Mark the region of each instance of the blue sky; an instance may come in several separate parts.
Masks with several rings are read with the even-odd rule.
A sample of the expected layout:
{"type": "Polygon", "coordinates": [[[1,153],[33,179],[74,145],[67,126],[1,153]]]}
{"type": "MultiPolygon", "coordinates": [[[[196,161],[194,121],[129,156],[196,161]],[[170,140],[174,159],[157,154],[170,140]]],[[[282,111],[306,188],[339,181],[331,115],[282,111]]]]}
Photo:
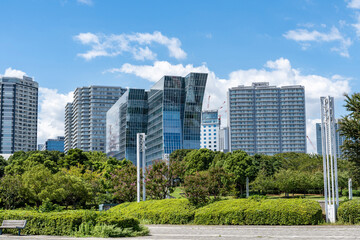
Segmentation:
{"type": "MultiPolygon", "coordinates": [[[[217,109],[225,99],[227,88],[256,81],[268,81],[274,85],[300,84],[305,86],[307,99],[308,136],[315,142],[313,123],[318,121],[319,97],[323,95],[333,95],[336,99],[336,111],[339,116],[344,114],[342,93],[347,92],[351,93],[359,90],[360,63],[360,0],[324,0],[272,1],[264,0],[242,1],[157,1],[49,0],[1,0],[0,5],[1,12],[0,63],[0,75],[20,75],[24,73],[35,78],[40,86],[39,142],[63,133],[64,104],[71,99],[71,92],[77,87],[92,85],[107,85],[148,88],[163,75],[185,75],[191,71],[209,71],[209,80],[206,94],[211,96],[210,106],[217,109]]],[[[314,150],[309,146],[309,152],[314,150]]]]}

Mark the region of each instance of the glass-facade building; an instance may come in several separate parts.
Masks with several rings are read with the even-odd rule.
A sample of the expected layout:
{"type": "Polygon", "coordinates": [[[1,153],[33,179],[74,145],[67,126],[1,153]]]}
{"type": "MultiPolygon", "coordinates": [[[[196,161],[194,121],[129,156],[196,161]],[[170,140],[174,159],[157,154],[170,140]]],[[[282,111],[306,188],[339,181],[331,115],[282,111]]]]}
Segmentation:
{"type": "Polygon", "coordinates": [[[59,136],[55,139],[48,139],[45,143],[42,150],[55,151],[65,152],[64,151],[64,142],[65,138],[63,136],[59,136]]]}
{"type": "MultiPolygon", "coordinates": [[[[337,157],[341,157],[342,155],[341,147],[343,144],[346,138],[346,137],[341,135],[341,131],[339,129],[338,119],[337,122],[335,124],[335,129],[336,147],[336,151],[337,157]]],[[[321,123],[316,123],[316,137],[317,153],[320,155],[322,155],[322,142],[321,127],[321,123]]]]}
{"type": "Polygon", "coordinates": [[[202,112],[201,127],[201,131],[200,144],[201,148],[206,148],[215,151],[219,151],[220,149],[220,144],[219,140],[220,132],[220,122],[217,110],[208,110],[202,112]]]}
{"type": "Polygon", "coordinates": [[[148,110],[147,101],[147,92],[143,89],[128,89],[108,111],[106,117],[106,152],[108,156],[115,157],[120,160],[125,158],[131,161],[136,165],[136,143],[137,133],[147,133],[147,114],[148,110]]]}
{"type": "Polygon", "coordinates": [[[306,129],[305,106],[305,92],[303,86],[287,86],[281,87],[271,86],[266,82],[254,83],[251,86],[240,86],[229,89],[228,94],[228,121],[230,140],[230,151],[243,150],[250,154],[257,154],[255,153],[270,155],[286,152],[293,152],[306,153],[306,129]]]}
{"type": "Polygon", "coordinates": [[[126,88],[105,86],[92,86],[86,87],[77,88],[74,93],[74,101],[66,105],[65,110],[65,153],[70,149],[77,148],[86,151],[98,151],[105,152],[106,148],[106,113],[112,106],[123,94],[126,90],[126,88]]]}
{"type": "Polygon", "coordinates": [[[178,149],[200,149],[200,139],[201,117],[203,99],[207,78],[207,73],[189,73],[186,77],[172,76],[165,76],[154,85],[150,90],[148,96],[148,121],[146,141],[146,162],[149,166],[153,161],[163,159],[165,154],[169,154],[178,149]]]}
{"type": "Polygon", "coordinates": [[[120,159],[126,158],[136,163],[136,133],[146,133],[146,164],[151,165],[153,161],[163,159],[165,154],[169,154],[175,150],[180,149],[200,149],[200,138],[201,116],[203,97],[207,78],[207,74],[203,73],[190,73],[186,77],[176,76],[165,76],[156,83],[153,86],[148,92],[140,89],[129,89],[128,94],[118,100],[118,101],[107,113],[107,138],[106,151],[108,155],[114,156],[120,159]]]}
{"type": "Polygon", "coordinates": [[[37,149],[37,130],[38,108],[38,83],[31,78],[26,76],[22,78],[8,77],[0,77],[0,118],[0,154],[11,154],[17,151],[33,151],[37,149]]]}

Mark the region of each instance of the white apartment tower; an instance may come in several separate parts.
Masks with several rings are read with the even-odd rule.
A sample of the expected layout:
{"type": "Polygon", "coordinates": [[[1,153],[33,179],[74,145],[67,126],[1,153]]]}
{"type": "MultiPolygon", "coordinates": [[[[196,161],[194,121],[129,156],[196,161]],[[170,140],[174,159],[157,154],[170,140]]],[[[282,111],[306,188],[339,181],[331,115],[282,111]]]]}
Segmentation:
{"type": "Polygon", "coordinates": [[[201,131],[200,144],[201,148],[206,148],[215,151],[219,151],[220,149],[219,135],[220,133],[220,121],[218,115],[218,111],[216,110],[208,110],[202,112],[201,127],[201,131]]]}
{"type": "Polygon", "coordinates": [[[122,95],[127,90],[120,87],[98,86],[92,86],[86,87],[77,88],[74,93],[74,102],[66,104],[65,113],[65,153],[70,149],[78,148],[84,151],[98,151],[105,152],[106,140],[106,113],[112,106],[122,95]]]}

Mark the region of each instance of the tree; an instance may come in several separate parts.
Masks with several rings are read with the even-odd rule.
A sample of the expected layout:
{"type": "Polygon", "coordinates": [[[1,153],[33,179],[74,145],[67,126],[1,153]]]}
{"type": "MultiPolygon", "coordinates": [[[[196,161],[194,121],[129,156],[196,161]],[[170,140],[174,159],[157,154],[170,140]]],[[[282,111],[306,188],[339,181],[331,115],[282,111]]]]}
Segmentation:
{"type": "Polygon", "coordinates": [[[72,166],[83,165],[88,166],[89,164],[89,159],[88,154],[79,149],[70,149],[67,154],[62,160],[61,165],[66,168],[68,169],[72,166]]]}
{"type": "Polygon", "coordinates": [[[14,209],[19,207],[23,207],[25,205],[24,190],[22,182],[21,177],[20,175],[5,175],[4,177],[0,179],[0,206],[2,206],[6,209],[14,209]]]}
{"type": "Polygon", "coordinates": [[[5,160],[3,156],[0,156],[0,178],[1,178],[3,177],[5,172],[5,168],[8,164],[6,160],[5,160]]]}
{"type": "Polygon", "coordinates": [[[164,161],[156,161],[146,169],[146,177],[145,175],[146,183],[146,193],[149,198],[154,199],[164,199],[174,190],[172,185],[171,180],[169,168],[166,162],[164,161]]]}
{"type": "Polygon", "coordinates": [[[253,190],[262,192],[263,194],[270,193],[268,192],[276,189],[275,181],[273,176],[268,176],[268,172],[264,169],[261,169],[258,174],[254,181],[251,183],[252,189],[253,190]]]}
{"type": "Polygon", "coordinates": [[[133,164],[129,164],[115,171],[112,175],[112,181],[114,188],[115,192],[114,193],[115,199],[120,202],[131,202],[136,200],[137,192],[137,169],[133,164]]]}
{"type": "Polygon", "coordinates": [[[196,172],[192,175],[187,175],[185,178],[184,185],[184,189],[185,195],[189,202],[196,206],[201,206],[206,205],[209,201],[210,200],[209,193],[209,179],[210,181],[209,173],[208,171],[204,171],[202,172],[196,172]]]}
{"type": "Polygon", "coordinates": [[[358,181],[360,178],[360,93],[355,93],[350,96],[345,93],[345,103],[346,101],[345,107],[349,114],[342,118],[339,122],[339,129],[341,135],[345,136],[345,141],[341,147],[344,157],[354,164],[352,171],[358,181]]]}
{"type": "Polygon", "coordinates": [[[214,197],[215,200],[219,198],[221,196],[227,196],[231,194],[234,190],[234,187],[233,176],[225,171],[223,168],[217,167],[213,167],[208,170],[208,181],[206,182],[208,185],[208,189],[209,195],[214,197]]]}
{"type": "Polygon", "coordinates": [[[254,180],[257,174],[257,168],[253,161],[253,158],[245,152],[241,150],[233,151],[232,154],[227,155],[227,158],[222,161],[219,161],[215,166],[223,167],[225,171],[233,176],[233,180],[235,183],[236,193],[238,196],[242,194],[244,187],[246,183],[246,178],[248,177],[250,181],[254,180]]]}
{"type": "Polygon", "coordinates": [[[188,153],[184,159],[185,163],[186,170],[186,174],[192,174],[198,171],[205,171],[209,169],[210,165],[211,165],[215,155],[214,152],[208,149],[201,149],[197,150],[194,150],[188,153]]]}

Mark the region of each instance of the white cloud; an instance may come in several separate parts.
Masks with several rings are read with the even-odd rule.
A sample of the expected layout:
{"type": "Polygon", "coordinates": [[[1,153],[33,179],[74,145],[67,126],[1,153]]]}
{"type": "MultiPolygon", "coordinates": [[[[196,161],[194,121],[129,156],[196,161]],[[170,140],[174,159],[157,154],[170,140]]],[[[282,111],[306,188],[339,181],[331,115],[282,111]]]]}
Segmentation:
{"type": "Polygon", "coordinates": [[[91,49],[85,53],[80,53],[77,55],[88,60],[101,56],[116,56],[128,52],[132,54],[135,59],[140,60],[152,60],[156,59],[156,53],[152,52],[149,47],[154,43],[162,45],[168,48],[169,56],[178,59],[182,59],[186,58],[186,53],[181,47],[181,41],[177,38],[169,38],[160,32],[156,31],[152,33],[137,33],[131,34],[109,35],[89,33],[81,33],[75,36],[74,39],[85,45],[89,45],[91,49]]]}
{"type": "Polygon", "coordinates": [[[360,14],[358,14],[357,17],[357,22],[351,25],[355,28],[357,36],[360,38],[360,14]]]}
{"type": "Polygon", "coordinates": [[[344,57],[349,57],[348,49],[352,44],[351,39],[344,37],[336,27],[332,27],[330,32],[326,33],[317,31],[316,30],[310,31],[306,29],[301,29],[291,30],[287,32],[283,35],[286,39],[293,40],[297,42],[301,43],[303,50],[308,48],[310,42],[319,42],[317,43],[326,42],[339,42],[339,46],[331,48],[332,52],[333,51],[339,52],[340,55],[344,57]]]}
{"type": "Polygon", "coordinates": [[[360,0],[351,0],[349,1],[348,2],[347,7],[350,8],[356,9],[360,9],[360,0]]]}
{"type": "MultiPolygon", "coordinates": [[[[226,99],[226,94],[228,89],[240,85],[250,85],[254,82],[270,82],[271,85],[281,86],[292,85],[301,85],[305,87],[306,95],[306,108],[307,122],[312,124],[319,119],[320,97],[329,95],[335,97],[335,99],[343,99],[343,93],[350,92],[349,79],[343,77],[336,74],[330,78],[318,75],[307,75],[303,74],[298,70],[292,67],[288,59],[281,58],[274,61],[269,61],[265,64],[263,69],[257,69],[237,70],[230,73],[228,79],[221,79],[205,65],[198,66],[177,64],[173,65],[166,61],[157,61],[152,65],[134,65],[127,63],[118,68],[111,69],[107,72],[118,72],[132,74],[150,81],[155,82],[165,75],[179,75],[184,76],[191,72],[204,72],[209,73],[203,107],[206,108],[207,103],[206,99],[211,94],[211,100],[210,105],[212,109],[216,109],[220,107],[226,99]]],[[[313,142],[317,142],[314,133],[309,132],[314,126],[307,126],[309,136],[313,142]]],[[[223,123],[227,122],[225,109],[220,112],[223,118],[223,123]]],[[[312,148],[309,144],[308,149],[311,153],[312,148]]]]}
{"type": "Polygon", "coordinates": [[[43,88],[39,88],[39,101],[40,109],[38,123],[38,142],[43,143],[49,138],[53,138],[57,136],[64,136],[64,117],[65,107],[66,103],[71,102],[73,97],[73,91],[66,94],[57,93],[59,92],[55,89],[43,88]]]}
{"type": "Polygon", "coordinates": [[[22,77],[26,75],[26,73],[20,70],[13,69],[10,67],[6,69],[4,74],[3,76],[9,77],[24,78],[22,77]]]}
{"type": "Polygon", "coordinates": [[[77,0],[77,2],[83,4],[88,5],[92,5],[93,3],[93,1],[91,0],[77,0]]]}

